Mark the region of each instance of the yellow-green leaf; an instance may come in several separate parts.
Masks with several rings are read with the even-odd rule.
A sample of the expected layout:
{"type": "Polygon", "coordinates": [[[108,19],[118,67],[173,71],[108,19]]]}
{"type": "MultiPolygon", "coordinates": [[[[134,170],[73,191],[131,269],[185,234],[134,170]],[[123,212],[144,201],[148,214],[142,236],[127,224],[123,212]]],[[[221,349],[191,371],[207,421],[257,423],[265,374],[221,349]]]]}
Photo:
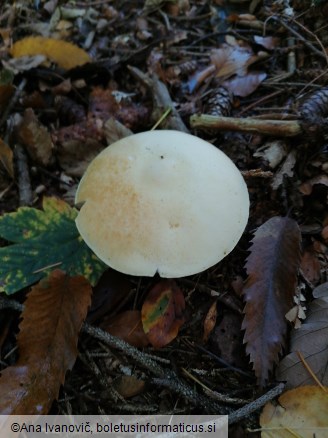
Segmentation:
{"type": "Polygon", "coordinates": [[[43,210],[27,207],[20,207],[17,212],[5,214],[0,219],[0,237],[15,244],[0,248],[0,287],[8,294],[12,294],[38,281],[54,269],[58,268],[70,275],[84,275],[93,286],[98,280],[106,267],[89,249],[80,236],[75,224],[75,219],[78,212],[63,201],[56,198],[44,198],[43,205],[43,210]]]}
{"type": "Polygon", "coordinates": [[[51,61],[56,63],[60,67],[64,69],[70,69],[92,61],[87,52],[73,44],[62,40],[38,36],[36,37],[27,37],[14,43],[11,49],[11,55],[16,58],[24,56],[44,55],[51,61]]]}

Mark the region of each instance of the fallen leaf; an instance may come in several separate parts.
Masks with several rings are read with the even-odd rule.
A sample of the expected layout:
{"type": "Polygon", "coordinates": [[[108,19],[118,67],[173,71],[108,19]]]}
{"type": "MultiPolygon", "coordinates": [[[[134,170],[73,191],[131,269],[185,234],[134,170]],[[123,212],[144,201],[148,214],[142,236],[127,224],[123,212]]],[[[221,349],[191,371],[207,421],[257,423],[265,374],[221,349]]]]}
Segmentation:
{"type": "Polygon", "coordinates": [[[205,344],[208,340],[208,339],[216,324],[217,316],[217,301],[213,302],[208,311],[205,318],[204,323],[203,341],[205,344]]]}
{"type": "Polygon", "coordinates": [[[302,194],[307,196],[311,194],[313,190],[313,186],[319,184],[323,185],[328,186],[328,175],[319,175],[303,183],[299,186],[299,189],[302,194]]]}
{"type": "Polygon", "coordinates": [[[45,62],[47,58],[43,55],[36,55],[34,56],[24,56],[17,58],[13,58],[5,61],[5,60],[2,61],[3,65],[14,74],[19,74],[17,73],[28,71],[39,66],[45,62]]]}
{"type": "Polygon", "coordinates": [[[235,42],[235,44],[228,44],[226,43],[222,44],[220,48],[212,50],[211,55],[211,62],[216,68],[216,77],[224,78],[226,79],[234,75],[243,76],[247,75],[248,67],[255,62],[267,56],[267,54],[263,53],[255,54],[252,49],[247,43],[241,42],[235,42]]]}
{"type": "Polygon", "coordinates": [[[293,323],[295,329],[300,328],[302,323],[301,320],[305,320],[306,316],[305,312],[306,308],[304,304],[305,300],[305,298],[302,293],[298,291],[294,298],[294,300],[295,304],[293,308],[288,311],[285,316],[287,320],[293,323]]]}
{"type": "Polygon", "coordinates": [[[262,429],[261,438],[289,438],[293,437],[312,438],[324,438],[328,436],[328,392],[326,387],[326,392],[318,386],[305,386],[285,392],[279,397],[278,404],[274,404],[270,402],[266,404],[260,418],[260,422],[262,429]]]}
{"type": "Polygon", "coordinates": [[[272,50],[276,48],[280,42],[280,38],[276,37],[268,36],[269,37],[264,37],[257,35],[254,36],[254,41],[258,44],[269,50],[272,50]]]}
{"type": "MultiPolygon", "coordinates": [[[[14,178],[14,168],[13,159],[14,161],[13,153],[12,149],[0,138],[0,160],[3,166],[8,174],[11,178],[14,178]]],[[[1,90],[0,93],[1,95],[1,90]]]]}
{"type": "Polygon", "coordinates": [[[51,161],[54,146],[52,142],[51,136],[47,128],[40,123],[34,112],[31,108],[25,110],[22,122],[18,126],[16,130],[16,134],[20,142],[25,146],[28,153],[32,159],[37,163],[44,166],[48,166],[51,161]]]}
{"type": "Polygon", "coordinates": [[[132,376],[125,375],[120,377],[113,382],[113,386],[116,391],[123,397],[126,398],[130,398],[142,393],[145,387],[145,382],[133,376],[132,376]]]}
{"type": "Polygon", "coordinates": [[[105,123],[104,126],[104,130],[106,138],[107,144],[109,145],[125,137],[132,135],[134,133],[129,129],[127,128],[121,123],[117,120],[113,118],[109,118],[105,123]]]}
{"type": "Polygon", "coordinates": [[[229,311],[224,313],[221,321],[216,326],[210,337],[209,345],[212,352],[216,354],[229,365],[243,369],[248,367],[248,362],[243,350],[241,347],[242,341],[242,333],[241,329],[242,319],[240,315],[229,311]]]}
{"type": "Polygon", "coordinates": [[[80,236],[75,224],[78,211],[59,199],[44,197],[43,202],[43,210],[27,207],[18,208],[17,212],[4,214],[0,219],[0,237],[14,244],[0,248],[0,285],[7,294],[14,293],[37,282],[55,268],[59,268],[71,275],[84,275],[93,286],[98,280],[106,267],[89,249],[80,236]]]}
{"type": "Polygon", "coordinates": [[[250,355],[250,360],[260,385],[264,386],[269,374],[278,358],[284,344],[284,340],[287,329],[287,322],[285,315],[293,305],[293,298],[295,291],[300,258],[300,245],[301,235],[299,227],[294,220],[285,217],[273,217],[258,228],[252,241],[251,252],[247,260],[246,267],[248,277],[243,290],[244,299],[246,303],[244,311],[245,315],[242,326],[245,330],[244,343],[246,343],[246,353],[250,355]]]}
{"type": "Polygon", "coordinates": [[[308,281],[312,284],[315,285],[320,281],[321,277],[321,267],[320,262],[317,256],[317,254],[312,245],[304,249],[301,261],[301,265],[302,273],[306,279],[308,281]]]}
{"type": "Polygon", "coordinates": [[[230,91],[236,96],[244,97],[248,96],[254,92],[258,87],[266,78],[267,74],[263,72],[250,72],[242,76],[236,76],[228,80],[224,81],[222,85],[230,91]]]}
{"type": "Polygon", "coordinates": [[[147,346],[149,343],[148,339],[143,329],[141,318],[141,312],[137,310],[130,310],[118,314],[113,317],[104,320],[101,325],[102,329],[115,336],[125,341],[131,345],[141,348],[147,346]]]}
{"type": "Polygon", "coordinates": [[[177,336],[179,329],[184,322],[184,318],[183,314],[185,307],[184,295],[181,290],[173,280],[161,280],[150,290],[142,307],[141,315],[143,327],[149,341],[155,348],[160,348],[172,341],[177,336]]]}
{"type": "Polygon", "coordinates": [[[91,59],[87,53],[82,49],[71,43],[64,41],[50,38],[46,38],[39,36],[31,37],[24,38],[14,43],[10,52],[15,59],[23,56],[44,55],[51,61],[56,63],[60,67],[64,69],[71,69],[75,67],[80,66],[91,61],[91,59]]]}
{"type": "Polygon", "coordinates": [[[254,153],[253,156],[257,158],[263,158],[268,164],[272,169],[276,168],[282,160],[286,157],[287,153],[287,148],[285,142],[280,140],[276,140],[267,142],[254,153]]]}
{"type": "Polygon", "coordinates": [[[77,346],[79,332],[86,315],[91,299],[91,286],[83,276],[69,277],[61,271],[55,270],[38,284],[33,287],[26,300],[17,341],[19,353],[19,359],[16,364],[1,371],[0,386],[1,397],[0,402],[0,415],[25,415],[48,414],[52,402],[58,397],[60,386],[64,383],[65,373],[73,367],[78,353],[77,346]]]}
{"type": "Polygon", "coordinates": [[[305,367],[299,356],[298,352],[301,353],[307,364],[320,382],[324,385],[328,385],[328,345],[327,341],[328,337],[328,283],[324,283],[313,290],[313,295],[316,299],[311,302],[305,321],[300,328],[292,330],[290,341],[290,353],[282,359],[276,371],[276,376],[278,380],[287,382],[287,388],[292,388],[313,383],[313,379],[305,367]]]}
{"type": "Polygon", "coordinates": [[[295,150],[291,150],[284,161],[280,168],[272,180],[271,185],[273,190],[277,190],[282,184],[286,176],[291,178],[294,174],[293,170],[296,163],[296,154],[295,150]]]}
{"type": "Polygon", "coordinates": [[[4,111],[7,105],[15,90],[14,86],[11,84],[1,84],[0,82],[0,109],[1,113],[4,111]]]}

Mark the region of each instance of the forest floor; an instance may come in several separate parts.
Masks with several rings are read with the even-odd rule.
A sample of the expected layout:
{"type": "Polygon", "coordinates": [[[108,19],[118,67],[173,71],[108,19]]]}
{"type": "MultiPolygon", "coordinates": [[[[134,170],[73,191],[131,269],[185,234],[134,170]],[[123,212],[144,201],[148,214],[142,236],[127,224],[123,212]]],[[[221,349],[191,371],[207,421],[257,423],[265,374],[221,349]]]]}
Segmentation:
{"type": "MultiPolygon", "coordinates": [[[[228,155],[242,173],[250,194],[250,214],[248,224],[237,246],[223,261],[201,273],[163,286],[182,292],[185,309],[173,309],[177,329],[171,341],[160,346],[147,338],[142,327],[140,312],[149,293],[160,282],[159,278],[132,277],[107,269],[94,287],[92,304],[79,337],[77,358],[49,411],[53,413],[94,414],[229,414],[231,419],[230,437],[257,436],[262,406],[287,389],[306,384],[316,385],[305,366],[311,369],[323,385],[327,385],[328,348],[323,341],[320,358],[314,352],[315,362],[297,359],[306,374],[290,384],[286,362],[280,380],[276,371],[284,357],[299,350],[291,344],[293,328],[305,321],[314,300],[318,303],[318,286],[325,288],[327,298],[328,217],[327,200],[328,176],[327,116],[328,112],[328,5],[322,1],[226,1],[222,0],[68,1],[3,1],[0,10],[1,61],[0,80],[0,215],[14,212],[23,206],[41,209],[43,197],[55,197],[73,207],[76,188],[89,163],[107,145],[127,135],[153,129],[172,129],[188,132],[208,141],[228,155]],[[284,321],[286,310],[284,292],[295,302],[295,315],[284,321]],[[248,292],[259,306],[252,313],[243,310],[248,292]],[[260,229],[272,237],[270,242],[258,242],[255,232],[260,229]],[[261,337],[261,353],[252,336],[261,337]],[[121,343],[107,333],[127,341],[121,343]],[[29,40],[30,35],[43,40],[29,40]],[[65,40],[74,46],[61,45],[65,40]]],[[[7,297],[1,311],[0,354],[2,369],[13,366],[20,355],[16,345],[21,305],[28,291],[26,287],[7,297]]],[[[327,332],[327,310],[318,337],[327,332]]],[[[37,403],[38,394],[34,394],[29,403],[37,403]]]]}

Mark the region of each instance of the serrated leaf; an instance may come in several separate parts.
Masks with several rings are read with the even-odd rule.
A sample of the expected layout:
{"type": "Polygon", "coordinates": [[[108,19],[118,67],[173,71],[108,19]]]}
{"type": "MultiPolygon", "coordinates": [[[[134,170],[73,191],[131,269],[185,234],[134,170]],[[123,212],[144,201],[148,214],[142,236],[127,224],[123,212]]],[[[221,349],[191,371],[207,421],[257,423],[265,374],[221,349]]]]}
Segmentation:
{"type": "Polygon", "coordinates": [[[1,372],[0,385],[0,415],[22,415],[47,414],[54,399],[58,397],[59,389],[64,380],[66,371],[72,369],[78,352],[77,347],[78,335],[91,301],[91,286],[83,276],[70,277],[59,270],[55,270],[37,285],[33,287],[26,300],[17,341],[19,353],[19,360],[15,365],[7,368],[1,372]]]}
{"type": "Polygon", "coordinates": [[[246,267],[248,278],[243,290],[244,299],[246,303],[244,311],[245,315],[242,327],[245,331],[244,341],[247,345],[245,350],[250,357],[259,384],[264,387],[269,372],[277,361],[283,345],[287,327],[287,322],[285,315],[293,305],[293,297],[295,293],[297,274],[300,262],[300,244],[301,236],[299,228],[296,222],[289,218],[273,217],[258,228],[252,242],[251,253],[247,260],[246,267]]]}
{"type": "Polygon", "coordinates": [[[20,207],[17,212],[6,214],[0,218],[0,237],[15,244],[0,248],[0,285],[7,294],[14,293],[37,282],[55,268],[59,268],[70,275],[84,275],[93,286],[98,280],[106,267],[93,253],[84,242],[80,236],[75,224],[75,219],[78,213],[76,209],[72,208],[63,201],[56,198],[49,198],[45,197],[43,201],[43,211],[28,207],[20,207]]]}

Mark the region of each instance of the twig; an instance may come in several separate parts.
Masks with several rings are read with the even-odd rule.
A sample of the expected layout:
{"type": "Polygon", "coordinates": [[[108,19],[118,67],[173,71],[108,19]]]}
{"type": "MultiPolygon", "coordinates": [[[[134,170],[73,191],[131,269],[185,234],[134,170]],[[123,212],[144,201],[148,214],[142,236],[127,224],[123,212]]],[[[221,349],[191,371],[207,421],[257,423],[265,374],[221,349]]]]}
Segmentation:
{"type": "Polygon", "coordinates": [[[181,278],[177,281],[186,287],[190,287],[196,289],[203,293],[205,293],[212,297],[214,297],[219,301],[226,305],[229,308],[239,314],[243,314],[242,304],[225,292],[221,292],[204,285],[185,278],[181,278]]]}
{"type": "MultiPolygon", "coordinates": [[[[266,403],[282,393],[286,385],[281,383],[254,401],[239,409],[234,411],[229,407],[222,406],[216,403],[204,396],[196,392],[190,387],[180,380],[174,372],[163,368],[150,358],[148,357],[145,358],[142,352],[131,346],[124,341],[111,335],[99,328],[93,327],[88,324],[84,323],[82,327],[82,331],[98,339],[112,347],[120,350],[153,373],[157,378],[153,379],[153,382],[166,387],[180,394],[193,403],[206,409],[208,413],[225,414],[229,414],[229,424],[233,424],[241,420],[262,407],[266,403]]],[[[0,296],[0,309],[11,308],[20,312],[24,309],[24,306],[16,301],[0,296]]]]}
{"type": "Polygon", "coordinates": [[[286,137],[292,137],[302,134],[302,129],[300,124],[297,120],[291,121],[264,120],[249,118],[238,118],[215,116],[204,114],[199,115],[193,115],[190,119],[190,124],[193,128],[210,129],[215,129],[225,131],[233,131],[253,133],[266,135],[270,135],[286,137]]]}
{"type": "Polygon", "coordinates": [[[19,202],[20,206],[27,206],[32,204],[33,198],[28,163],[26,154],[24,148],[20,144],[16,144],[14,148],[14,153],[16,165],[17,173],[18,184],[19,194],[19,202]]]}
{"type": "Polygon", "coordinates": [[[16,104],[27,82],[28,81],[24,78],[20,83],[17,88],[15,92],[3,113],[1,118],[0,121],[0,129],[1,129],[7,120],[8,118],[9,113],[11,112],[13,108],[16,104]]]}
{"type": "Polygon", "coordinates": [[[122,340],[113,336],[99,328],[90,326],[89,324],[84,324],[82,328],[83,332],[88,334],[104,342],[111,347],[122,351],[142,366],[146,368],[160,379],[155,380],[162,385],[168,387],[181,395],[196,405],[202,406],[208,412],[224,414],[228,414],[232,411],[231,409],[217,404],[200,394],[199,394],[192,388],[180,380],[173,370],[164,369],[152,359],[145,355],[134,347],[122,340]]]}
{"type": "Polygon", "coordinates": [[[311,43],[304,37],[291,27],[283,20],[278,17],[269,17],[276,21],[301,41],[311,50],[317,55],[326,60],[327,63],[327,55],[323,52],[319,50],[311,43]]]}
{"type": "Polygon", "coordinates": [[[172,129],[188,133],[189,132],[187,128],[183,122],[178,112],[175,108],[174,104],[164,83],[159,80],[155,75],[151,78],[136,67],[128,66],[129,69],[132,75],[146,86],[150,91],[152,95],[153,103],[153,109],[152,118],[156,121],[160,118],[163,113],[169,108],[171,109],[171,113],[168,116],[165,124],[167,129],[172,129]]]}
{"type": "Polygon", "coordinates": [[[269,401],[270,401],[279,395],[284,391],[285,385],[284,383],[281,383],[257,399],[245,406],[233,412],[229,417],[229,423],[230,425],[235,423],[248,416],[259,409],[263,406],[269,401]]]}

